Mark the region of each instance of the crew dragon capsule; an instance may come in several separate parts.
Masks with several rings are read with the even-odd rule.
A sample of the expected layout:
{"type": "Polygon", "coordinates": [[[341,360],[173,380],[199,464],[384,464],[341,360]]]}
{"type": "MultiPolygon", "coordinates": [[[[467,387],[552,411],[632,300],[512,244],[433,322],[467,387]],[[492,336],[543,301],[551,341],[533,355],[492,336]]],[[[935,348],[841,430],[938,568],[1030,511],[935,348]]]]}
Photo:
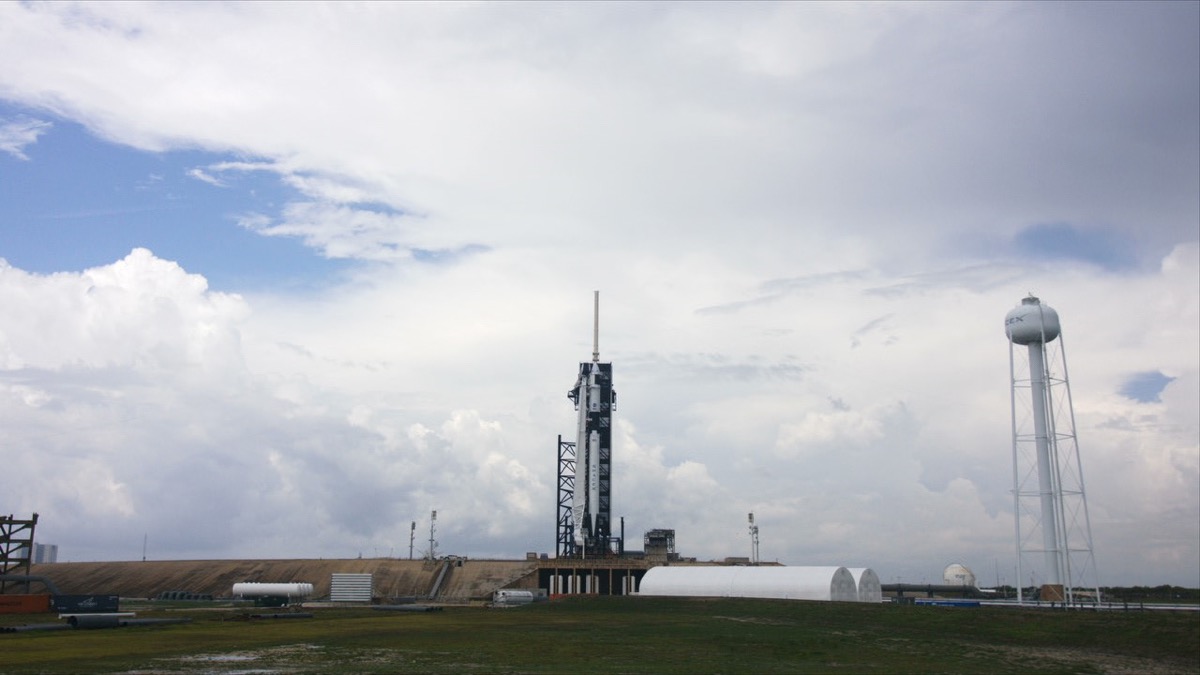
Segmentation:
{"type": "Polygon", "coordinates": [[[608,553],[612,539],[611,524],[612,413],[616,396],[612,384],[612,363],[600,363],[598,344],[599,291],[594,292],[594,324],[592,361],[580,363],[579,372],[575,385],[568,393],[578,412],[575,475],[572,509],[575,547],[585,555],[596,555],[608,553]]]}

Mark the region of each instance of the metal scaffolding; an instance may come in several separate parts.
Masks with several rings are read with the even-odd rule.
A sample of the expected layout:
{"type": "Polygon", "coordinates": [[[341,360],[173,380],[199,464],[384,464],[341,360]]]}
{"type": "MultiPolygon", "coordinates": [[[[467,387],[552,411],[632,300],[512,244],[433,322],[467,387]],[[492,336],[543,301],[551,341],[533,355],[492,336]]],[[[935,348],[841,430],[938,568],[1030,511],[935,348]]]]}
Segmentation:
{"type": "Polygon", "coordinates": [[[4,593],[9,586],[23,583],[28,591],[28,581],[20,582],[7,581],[3,578],[9,575],[20,575],[22,569],[27,577],[30,573],[35,527],[39,516],[35,512],[29,520],[17,519],[12,515],[0,517],[0,594],[4,593]]]}
{"type": "Polygon", "coordinates": [[[556,557],[563,558],[574,557],[576,550],[574,536],[573,509],[576,458],[575,453],[575,444],[571,442],[564,442],[560,434],[557,442],[558,462],[557,520],[556,531],[556,557]]]}

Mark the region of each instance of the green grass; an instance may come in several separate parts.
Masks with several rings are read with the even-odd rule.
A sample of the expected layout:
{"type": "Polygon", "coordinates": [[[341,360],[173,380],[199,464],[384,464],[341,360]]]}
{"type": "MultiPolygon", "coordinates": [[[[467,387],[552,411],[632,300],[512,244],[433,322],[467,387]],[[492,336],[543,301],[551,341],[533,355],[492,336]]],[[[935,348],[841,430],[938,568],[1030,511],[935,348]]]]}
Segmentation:
{"type": "MultiPolygon", "coordinates": [[[[317,609],[313,619],[236,621],[246,609],[224,612],[139,610],[139,617],[191,616],[190,624],[112,629],[0,634],[0,673],[136,672],[141,673],[302,672],[389,673],[756,673],[1011,673],[1200,672],[1200,615],[1193,613],[1125,612],[1072,612],[999,608],[954,608],[727,599],[711,600],[591,596],[509,609],[454,608],[423,614],[379,612],[368,609],[317,609]]],[[[54,617],[27,617],[17,622],[9,615],[3,624],[50,622],[54,617]]]]}

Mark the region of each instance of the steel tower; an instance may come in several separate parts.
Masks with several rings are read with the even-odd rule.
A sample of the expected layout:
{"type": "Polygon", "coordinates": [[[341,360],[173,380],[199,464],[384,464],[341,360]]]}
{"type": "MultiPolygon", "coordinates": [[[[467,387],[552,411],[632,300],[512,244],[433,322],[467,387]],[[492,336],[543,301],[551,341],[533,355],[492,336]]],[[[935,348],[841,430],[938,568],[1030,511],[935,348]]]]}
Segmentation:
{"type": "Polygon", "coordinates": [[[1031,295],[1006,315],[1005,330],[1010,342],[1010,392],[1012,416],[1014,514],[1017,549],[1017,601],[1024,603],[1024,572],[1042,581],[1041,599],[1076,603],[1092,595],[1092,599],[1099,600],[1091,533],[1063,340],[1057,312],[1031,295]],[[1028,379],[1020,371],[1015,345],[1026,346],[1028,379]]]}

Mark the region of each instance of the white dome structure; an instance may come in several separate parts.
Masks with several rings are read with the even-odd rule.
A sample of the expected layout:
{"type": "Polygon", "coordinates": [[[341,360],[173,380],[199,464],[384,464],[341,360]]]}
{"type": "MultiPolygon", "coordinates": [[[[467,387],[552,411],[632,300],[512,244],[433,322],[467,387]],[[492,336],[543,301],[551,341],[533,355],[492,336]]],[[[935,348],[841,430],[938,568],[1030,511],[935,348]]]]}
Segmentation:
{"type": "Polygon", "coordinates": [[[858,602],[882,603],[882,591],[880,579],[876,573],[870,568],[849,568],[848,570],[854,579],[856,584],[858,597],[858,602]]]}
{"type": "Polygon", "coordinates": [[[956,585],[976,587],[976,575],[967,567],[959,563],[953,563],[946,567],[943,574],[943,580],[946,585],[956,585]]]}
{"type": "Polygon", "coordinates": [[[855,602],[859,600],[858,587],[852,574],[844,567],[785,567],[663,566],[653,568],[646,573],[639,586],[639,594],[647,596],[714,597],[733,597],[855,602]]]}

